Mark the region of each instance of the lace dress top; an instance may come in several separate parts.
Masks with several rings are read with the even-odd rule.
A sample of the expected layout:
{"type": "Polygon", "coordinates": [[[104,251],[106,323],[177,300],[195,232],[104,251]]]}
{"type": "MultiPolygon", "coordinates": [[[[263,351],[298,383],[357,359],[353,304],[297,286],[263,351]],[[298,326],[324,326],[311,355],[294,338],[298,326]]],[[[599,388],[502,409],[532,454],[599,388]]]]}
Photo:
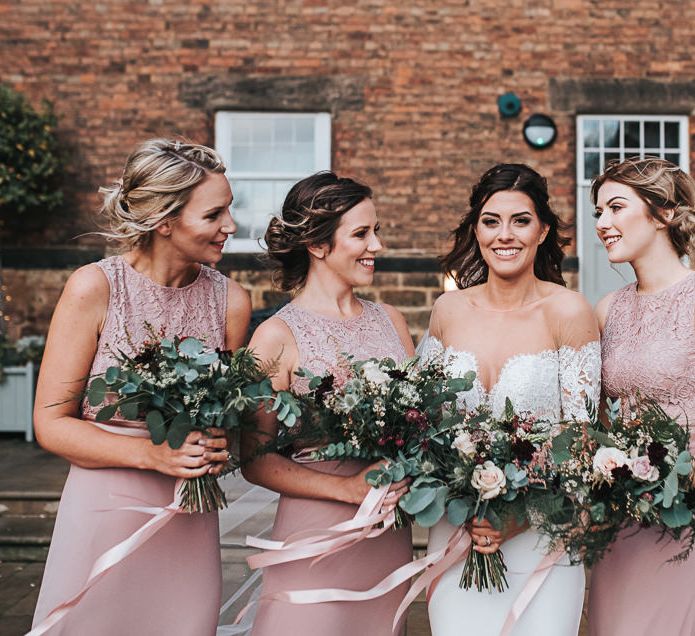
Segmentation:
{"type": "MultiPolygon", "coordinates": [[[[102,373],[115,362],[113,353],[121,351],[129,355],[139,348],[142,343],[152,338],[149,324],[157,335],[162,331],[165,336],[192,336],[203,340],[208,348],[224,348],[228,280],[222,273],[202,265],[196,280],[188,285],[180,288],[161,286],[131,267],[122,256],[118,255],[101,260],[97,264],[107,277],[110,289],[106,320],[98,341],[96,354],[89,375],[102,373]]],[[[100,409],[91,407],[85,402],[83,406],[83,416],[93,415],[100,409]]]]}
{"type": "MultiPolygon", "coordinates": [[[[405,349],[386,310],[379,304],[360,299],[363,310],[359,315],[344,320],[331,318],[304,309],[293,303],[286,304],[274,316],[280,318],[291,330],[299,351],[299,368],[305,368],[315,374],[322,374],[329,372],[339,377],[343,354],[353,356],[354,360],[389,357],[398,362],[405,360],[407,356],[405,349]]],[[[307,379],[295,376],[291,384],[292,390],[307,392],[308,385],[307,379]]]]}
{"type": "Polygon", "coordinates": [[[488,406],[495,418],[504,414],[506,399],[510,399],[517,412],[525,412],[550,421],[587,418],[586,399],[598,403],[600,391],[601,357],[594,316],[588,305],[583,314],[554,320],[545,300],[541,300],[516,310],[500,311],[480,308],[464,302],[458,306],[455,322],[448,320],[449,328],[441,340],[427,334],[418,348],[418,353],[425,360],[433,356],[443,356],[445,367],[452,376],[460,377],[471,371],[476,373],[473,389],[459,394],[459,408],[473,410],[481,406],[488,406]]]}
{"type": "Polygon", "coordinates": [[[675,284],[655,294],[638,294],[635,282],[617,291],[611,302],[607,315],[602,339],[603,375],[602,381],[606,395],[623,399],[625,405],[633,404],[636,395],[655,400],[672,416],[684,423],[695,423],[695,271],[675,284]]]}

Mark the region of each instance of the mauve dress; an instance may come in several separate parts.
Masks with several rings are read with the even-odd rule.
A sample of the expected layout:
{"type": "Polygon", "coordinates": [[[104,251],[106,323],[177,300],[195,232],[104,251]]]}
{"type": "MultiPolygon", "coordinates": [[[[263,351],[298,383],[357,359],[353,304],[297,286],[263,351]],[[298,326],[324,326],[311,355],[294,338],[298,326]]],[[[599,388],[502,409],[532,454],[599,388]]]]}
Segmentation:
{"type": "MultiPolygon", "coordinates": [[[[46,633],[52,636],[210,636],[216,633],[221,593],[221,571],[217,512],[205,514],[178,514],[144,544],[105,574],[65,617],[46,633]]],[[[165,506],[173,502],[175,478],[152,471],[121,468],[87,469],[72,465],[63,491],[34,618],[35,627],[57,606],[81,590],[96,559],[106,551],[128,537],[152,517],[147,514],[122,509],[127,506],[165,506]]],[[[107,316],[90,373],[99,374],[114,362],[109,347],[129,352],[151,337],[145,323],[169,336],[178,335],[200,337],[211,348],[224,346],[227,289],[227,279],[220,273],[203,265],[195,282],[181,288],[162,287],[136,271],[119,255],[102,260],[98,264],[109,281],[110,293],[107,316]]],[[[149,437],[144,424],[113,420],[108,424],[114,432],[149,437]]],[[[85,407],[82,415],[88,420],[96,409],[85,407]]]]}
{"type": "MultiPolygon", "coordinates": [[[[627,404],[635,394],[655,399],[671,415],[684,424],[695,424],[695,272],[657,294],[638,294],[634,283],[618,291],[610,304],[602,339],[602,380],[605,393],[610,397],[619,397],[627,404]]],[[[589,599],[590,636],[637,636],[657,634],[664,636],[692,636],[695,632],[695,557],[683,563],[666,563],[681,548],[666,538],[657,544],[659,533],[655,530],[626,529],[610,551],[593,569],[589,599]]],[[[691,436],[691,452],[695,442],[695,436],[691,436]]]]}
{"type": "MultiPolygon", "coordinates": [[[[352,354],[356,360],[389,357],[399,362],[406,358],[406,352],[387,313],[380,305],[362,300],[363,312],[358,316],[345,320],[332,319],[301,309],[291,302],[274,315],[284,321],[292,332],[299,351],[299,366],[318,374],[335,371],[341,353],[352,354]]],[[[332,588],[363,590],[369,589],[393,571],[412,560],[412,542],[410,528],[389,531],[376,538],[363,540],[358,544],[326,558],[310,568],[311,559],[271,566],[264,569],[261,595],[281,591],[332,588]]],[[[404,584],[387,594],[371,601],[351,602],[333,602],[308,605],[298,605],[272,600],[260,600],[252,631],[252,636],[390,636],[395,613],[409,587],[404,584]]],[[[311,528],[325,528],[352,518],[358,506],[339,502],[291,497],[281,494],[272,534],[274,540],[283,540],[292,533],[311,528]]],[[[350,476],[362,470],[366,464],[357,461],[305,463],[307,468],[321,472],[350,476]]],[[[294,390],[307,391],[306,380],[298,377],[291,385],[294,390]]]]}

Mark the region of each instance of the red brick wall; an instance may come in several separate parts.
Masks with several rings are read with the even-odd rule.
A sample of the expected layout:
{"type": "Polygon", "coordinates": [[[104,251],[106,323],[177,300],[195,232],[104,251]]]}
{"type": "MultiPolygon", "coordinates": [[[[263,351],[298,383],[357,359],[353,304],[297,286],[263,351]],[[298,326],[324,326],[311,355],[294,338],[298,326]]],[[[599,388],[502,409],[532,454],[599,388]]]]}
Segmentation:
{"type": "Polygon", "coordinates": [[[659,3],[629,0],[500,0],[393,2],[389,0],[279,0],[131,1],[3,0],[0,8],[0,77],[36,102],[45,97],[55,102],[62,139],[71,152],[67,210],[43,239],[60,243],[91,227],[90,215],[97,205],[96,186],[117,177],[124,158],[135,142],[150,135],[180,133],[202,142],[213,143],[212,116],[215,108],[329,108],[333,114],[334,169],[362,178],[375,187],[386,240],[392,248],[438,251],[466,201],[471,183],[488,165],[502,160],[528,162],[548,176],[556,207],[566,218],[572,217],[574,202],[574,115],[592,109],[620,112],[659,108],[664,112],[691,112],[695,63],[691,48],[695,31],[695,1],[659,3]],[[559,131],[558,143],[544,152],[531,151],[521,139],[521,121],[535,110],[554,115],[559,131]],[[507,90],[516,91],[525,105],[520,119],[503,120],[497,115],[496,97],[507,90]],[[257,79],[267,91],[240,93],[240,80],[257,79]],[[289,95],[287,78],[306,82],[289,95]],[[619,90],[625,83],[633,92],[619,90]]]}

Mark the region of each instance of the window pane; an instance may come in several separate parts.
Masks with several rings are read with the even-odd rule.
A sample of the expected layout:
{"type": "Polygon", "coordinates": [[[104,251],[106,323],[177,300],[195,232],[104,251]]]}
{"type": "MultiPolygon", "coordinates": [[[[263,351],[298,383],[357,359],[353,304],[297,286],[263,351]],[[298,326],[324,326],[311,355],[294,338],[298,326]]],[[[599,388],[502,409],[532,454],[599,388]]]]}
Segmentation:
{"type": "Polygon", "coordinates": [[[297,142],[309,142],[313,144],[314,138],[314,123],[313,119],[304,118],[295,120],[295,138],[297,142]]]}
{"type": "Polygon", "coordinates": [[[604,147],[611,148],[615,148],[619,147],[619,132],[620,124],[618,120],[606,120],[603,122],[604,140],[604,147]]]}
{"type": "Polygon", "coordinates": [[[253,198],[251,203],[251,207],[268,212],[272,211],[273,205],[273,182],[266,182],[260,181],[253,184],[253,198]]]}
{"type": "Polygon", "coordinates": [[[291,172],[293,169],[294,154],[292,145],[288,144],[277,144],[274,149],[274,153],[272,165],[272,170],[276,172],[291,172]]]}
{"type": "Polygon", "coordinates": [[[252,149],[248,146],[236,146],[232,145],[232,151],[231,162],[229,168],[231,172],[245,172],[251,170],[250,159],[251,161],[252,149]]]}
{"type": "Polygon", "coordinates": [[[251,134],[249,126],[249,119],[240,119],[235,121],[231,127],[231,136],[233,145],[239,144],[248,145],[251,141],[251,134]]]}
{"type": "Polygon", "coordinates": [[[664,127],[665,141],[664,145],[668,148],[679,148],[679,122],[665,122],[664,127]]]}
{"type": "Polygon", "coordinates": [[[293,123],[291,119],[285,118],[275,119],[273,123],[274,129],[274,141],[277,145],[282,143],[289,144],[292,142],[293,130],[293,123]]]}
{"type": "Polygon", "coordinates": [[[614,160],[620,161],[620,153],[615,152],[617,153],[605,153],[604,156],[604,168],[611,161],[616,161],[614,160]]]}
{"type": "Polygon", "coordinates": [[[639,159],[643,158],[643,153],[641,153],[639,149],[631,149],[627,150],[626,148],[625,154],[625,158],[628,159],[628,158],[633,159],[639,159]]]}
{"type": "Polygon", "coordinates": [[[299,172],[313,172],[315,168],[314,147],[314,143],[297,143],[295,146],[294,161],[294,169],[299,172]]]}
{"type": "Polygon", "coordinates": [[[599,174],[600,170],[600,156],[598,152],[587,152],[584,156],[584,179],[588,180],[592,179],[599,174]]]}
{"type": "Polygon", "coordinates": [[[680,165],[680,154],[678,153],[666,153],[664,158],[669,161],[675,164],[676,165],[680,165]]]}
{"type": "Polygon", "coordinates": [[[254,145],[261,144],[270,144],[272,136],[272,119],[260,118],[251,120],[250,124],[252,141],[254,145]]]}
{"type": "Polygon", "coordinates": [[[599,147],[599,120],[585,120],[583,123],[583,139],[584,147],[599,147]]]}
{"type": "Polygon", "coordinates": [[[624,126],[623,145],[626,147],[640,147],[640,127],[638,121],[625,121],[624,126]]]}
{"type": "Polygon", "coordinates": [[[646,121],[644,124],[644,146],[649,147],[658,147],[661,145],[660,134],[660,123],[653,121],[646,121]]]}

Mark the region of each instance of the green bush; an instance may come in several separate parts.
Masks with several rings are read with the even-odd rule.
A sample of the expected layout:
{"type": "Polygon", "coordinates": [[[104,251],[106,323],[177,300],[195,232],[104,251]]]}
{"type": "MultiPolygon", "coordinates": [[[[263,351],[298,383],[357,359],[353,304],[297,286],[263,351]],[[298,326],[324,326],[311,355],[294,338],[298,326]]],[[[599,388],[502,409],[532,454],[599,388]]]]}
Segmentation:
{"type": "Polygon", "coordinates": [[[54,133],[57,121],[50,103],[44,100],[41,112],[34,110],[24,97],[6,85],[0,84],[0,230],[40,227],[50,215],[63,204],[63,195],[61,190],[62,176],[62,160],[59,145],[54,133]]]}

